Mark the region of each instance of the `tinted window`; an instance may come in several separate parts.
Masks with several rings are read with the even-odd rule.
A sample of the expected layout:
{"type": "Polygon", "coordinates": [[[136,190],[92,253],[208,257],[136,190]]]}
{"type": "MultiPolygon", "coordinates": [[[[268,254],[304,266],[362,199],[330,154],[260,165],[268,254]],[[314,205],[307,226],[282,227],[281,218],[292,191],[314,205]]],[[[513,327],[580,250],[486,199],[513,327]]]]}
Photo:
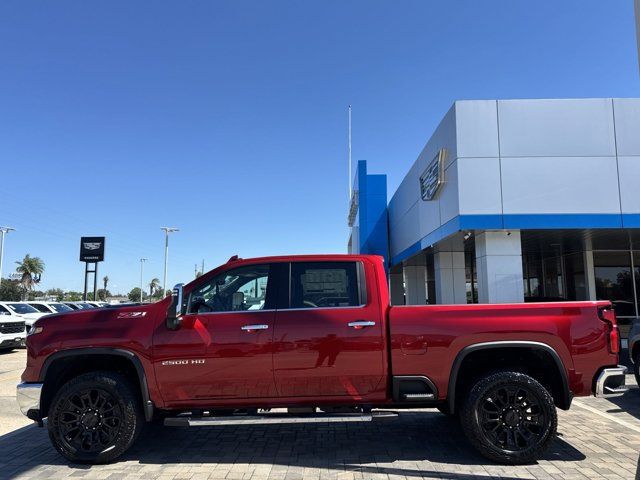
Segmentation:
{"type": "Polygon", "coordinates": [[[45,305],[39,304],[28,304],[31,306],[41,312],[46,313],[50,313],[50,311],[45,305]]]}
{"type": "Polygon", "coordinates": [[[8,306],[11,309],[15,312],[21,314],[39,313],[38,312],[38,310],[27,304],[15,303],[9,303],[8,306]]]}
{"type": "Polygon", "coordinates": [[[51,303],[50,306],[58,313],[73,311],[73,309],[66,305],[61,303],[51,303]]]}
{"type": "Polygon", "coordinates": [[[297,262],[291,264],[291,308],[308,308],[357,306],[361,304],[360,299],[358,280],[358,270],[356,262],[297,262]]]}
{"type": "Polygon", "coordinates": [[[236,268],[217,275],[191,293],[188,311],[192,313],[223,312],[261,310],[274,308],[273,301],[273,290],[270,272],[272,266],[262,264],[236,268]]]}
{"type": "Polygon", "coordinates": [[[4,306],[0,305],[0,315],[9,315],[11,314],[4,306]]]}

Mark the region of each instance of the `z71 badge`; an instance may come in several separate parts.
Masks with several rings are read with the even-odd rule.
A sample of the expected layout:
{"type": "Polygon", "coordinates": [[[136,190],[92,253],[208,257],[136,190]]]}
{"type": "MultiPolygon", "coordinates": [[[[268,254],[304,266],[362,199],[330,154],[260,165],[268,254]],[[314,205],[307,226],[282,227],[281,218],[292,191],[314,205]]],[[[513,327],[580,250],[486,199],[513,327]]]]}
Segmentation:
{"type": "Polygon", "coordinates": [[[145,311],[134,311],[130,312],[124,312],[118,313],[117,317],[118,319],[127,318],[140,318],[145,316],[147,312],[145,311]]]}

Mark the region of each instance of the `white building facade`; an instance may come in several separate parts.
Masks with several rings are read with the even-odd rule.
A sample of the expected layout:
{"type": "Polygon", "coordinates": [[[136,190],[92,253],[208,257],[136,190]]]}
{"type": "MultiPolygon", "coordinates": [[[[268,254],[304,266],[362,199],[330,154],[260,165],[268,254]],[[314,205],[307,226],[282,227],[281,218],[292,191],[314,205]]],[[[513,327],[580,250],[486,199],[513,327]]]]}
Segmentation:
{"type": "MultiPolygon", "coordinates": [[[[378,254],[386,246],[393,304],[460,303],[491,303],[602,299],[612,300],[623,325],[638,315],[640,292],[640,99],[559,99],[542,100],[459,101],[451,106],[386,207],[386,238],[380,233],[351,245],[351,250],[366,253],[372,244],[378,254]]],[[[372,231],[371,227],[359,224],[358,205],[352,204],[353,231],[372,231]]],[[[364,188],[359,203],[365,204],[367,192],[364,188]]],[[[359,191],[358,178],[353,190],[359,191]]]]}

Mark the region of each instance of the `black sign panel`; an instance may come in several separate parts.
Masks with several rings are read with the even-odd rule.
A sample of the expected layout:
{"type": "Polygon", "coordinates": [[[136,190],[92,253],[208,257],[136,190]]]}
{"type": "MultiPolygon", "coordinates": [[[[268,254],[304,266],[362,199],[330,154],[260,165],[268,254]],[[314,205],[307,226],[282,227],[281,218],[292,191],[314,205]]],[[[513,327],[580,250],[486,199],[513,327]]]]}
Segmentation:
{"type": "Polygon", "coordinates": [[[81,237],[80,252],[80,262],[100,262],[104,260],[105,237],[81,237]]]}

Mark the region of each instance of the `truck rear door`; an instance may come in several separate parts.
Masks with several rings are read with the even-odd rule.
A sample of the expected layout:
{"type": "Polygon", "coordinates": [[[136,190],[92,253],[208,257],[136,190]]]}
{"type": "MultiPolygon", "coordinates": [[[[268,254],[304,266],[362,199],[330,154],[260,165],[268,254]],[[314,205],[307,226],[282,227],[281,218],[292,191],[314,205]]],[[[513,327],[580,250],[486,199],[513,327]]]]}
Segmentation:
{"type": "Polygon", "coordinates": [[[381,400],[385,398],[385,338],[383,334],[383,320],[376,296],[368,294],[367,284],[375,289],[375,273],[372,265],[357,261],[297,261],[290,264],[288,304],[277,309],[274,331],[274,367],[276,386],[279,397],[338,397],[343,398],[381,400]]]}

